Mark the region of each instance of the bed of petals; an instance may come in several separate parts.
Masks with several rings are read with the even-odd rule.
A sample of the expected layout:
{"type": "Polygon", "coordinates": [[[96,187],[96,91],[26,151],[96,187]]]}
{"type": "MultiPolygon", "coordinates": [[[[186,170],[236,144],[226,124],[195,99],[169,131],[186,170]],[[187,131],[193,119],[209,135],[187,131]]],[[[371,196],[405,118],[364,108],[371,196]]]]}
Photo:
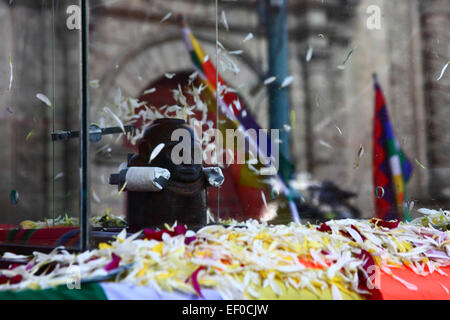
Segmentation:
{"type": "MultiPolygon", "coordinates": [[[[331,220],[319,226],[293,223],[286,225],[270,225],[253,221],[242,223],[234,222],[227,226],[219,225],[206,226],[197,232],[189,231],[183,226],[174,226],[162,231],[145,230],[128,238],[124,229],[114,242],[100,244],[99,249],[72,254],[59,247],[49,254],[35,252],[32,259],[27,265],[14,266],[9,270],[1,271],[0,290],[41,289],[72,282],[74,275],[74,267],[84,281],[106,275],[125,266],[111,281],[152,287],[156,290],[167,291],[176,290],[201,294],[201,289],[207,287],[214,288],[226,299],[258,298],[261,287],[270,287],[277,295],[281,294],[280,282],[295,289],[305,288],[319,295],[321,290],[331,289],[333,299],[341,299],[344,292],[354,292],[364,295],[377,294],[373,284],[375,270],[381,270],[389,274],[392,267],[405,266],[422,275],[434,272],[443,273],[439,268],[450,265],[450,232],[436,229],[431,225],[425,228],[420,222],[407,224],[377,220],[331,220]]],[[[449,219],[449,211],[429,211],[428,215],[434,215],[436,219],[449,219]]],[[[415,286],[391,274],[411,290],[416,290],[415,286]]],[[[4,258],[24,258],[13,254],[5,254],[4,258]]]]}

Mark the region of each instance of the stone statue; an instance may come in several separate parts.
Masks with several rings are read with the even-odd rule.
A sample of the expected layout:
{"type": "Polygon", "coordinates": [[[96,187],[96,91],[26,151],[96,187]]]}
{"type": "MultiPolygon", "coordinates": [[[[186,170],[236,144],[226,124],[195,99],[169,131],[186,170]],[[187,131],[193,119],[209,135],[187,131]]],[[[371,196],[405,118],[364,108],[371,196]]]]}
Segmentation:
{"type": "Polygon", "coordinates": [[[201,146],[194,140],[194,132],[183,119],[167,118],[154,120],[139,143],[139,153],[130,156],[126,165],[122,164],[119,173],[111,175],[110,184],[117,184],[119,189],[124,188],[128,191],[127,204],[127,217],[129,228],[132,232],[146,228],[162,228],[165,223],[171,225],[176,221],[180,224],[185,224],[191,229],[195,230],[205,225],[207,218],[207,187],[220,187],[225,179],[219,167],[203,168],[200,155],[200,161],[194,161],[196,152],[201,152],[201,146]],[[173,148],[183,141],[172,141],[172,134],[176,129],[186,130],[185,134],[190,135],[190,154],[185,155],[191,160],[187,163],[176,164],[173,160],[172,153],[173,148]],[[159,153],[149,163],[150,157],[155,149],[162,148],[159,153]]]}

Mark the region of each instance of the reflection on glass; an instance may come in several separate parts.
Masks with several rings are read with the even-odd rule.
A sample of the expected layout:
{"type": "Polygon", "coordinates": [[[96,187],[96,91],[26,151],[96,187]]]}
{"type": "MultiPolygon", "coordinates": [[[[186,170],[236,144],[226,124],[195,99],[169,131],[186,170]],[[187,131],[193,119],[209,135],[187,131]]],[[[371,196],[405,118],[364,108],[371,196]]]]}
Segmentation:
{"type": "Polygon", "coordinates": [[[69,20],[71,15],[66,12],[69,6],[78,3],[73,1],[41,1],[19,0],[0,2],[1,29],[0,36],[2,44],[0,50],[1,73],[8,81],[1,81],[0,112],[2,180],[0,196],[1,212],[0,243],[4,245],[23,245],[51,247],[57,245],[65,245],[69,247],[78,247],[77,230],[79,212],[78,161],[79,141],[53,142],[50,133],[61,130],[78,129],[79,85],[79,28],[73,28],[69,20]],[[66,235],[72,231],[71,236],[66,235]]]}
{"type": "MultiPolygon", "coordinates": [[[[411,219],[418,215],[414,209],[423,206],[438,208],[448,204],[448,159],[445,155],[448,148],[445,103],[448,96],[436,88],[446,83],[446,65],[448,57],[447,35],[424,17],[432,10],[423,3],[403,0],[394,5],[387,1],[379,1],[375,4],[364,1],[220,1],[216,9],[214,1],[135,1],[91,2],[90,44],[91,118],[102,126],[135,125],[135,134],[107,136],[92,148],[91,195],[92,215],[110,214],[127,217],[127,193],[111,188],[107,179],[127,158],[127,153],[136,153],[139,139],[155,117],[180,117],[178,107],[193,107],[187,121],[194,127],[206,153],[218,161],[226,180],[221,188],[208,190],[209,221],[252,218],[279,223],[302,220],[315,221],[336,218],[366,218],[373,217],[411,219]],[[375,151],[374,130],[376,126],[374,72],[384,94],[393,140],[398,143],[389,155],[386,141],[385,154],[375,151]],[[235,129],[234,146],[226,143],[223,150],[215,150],[215,134],[204,133],[217,127],[225,142],[227,129],[235,129]],[[278,157],[276,174],[261,175],[264,159],[278,157]],[[390,164],[392,155],[407,159],[410,166],[399,174],[390,164]],[[247,141],[243,153],[247,163],[236,163],[239,154],[236,147],[243,135],[247,141]],[[271,137],[251,136],[251,129],[278,129],[271,137]],[[384,169],[373,168],[378,157],[388,164],[384,169]],[[386,171],[387,182],[374,177],[381,175],[377,170],[386,171]]],[[[217,166],[217,161],[208,163],[205,156],[204,166],[217,166]]],[[[387,121],[378,118],[384,127],[387,121]]]]}
{"type": "MultiPolygon", "coordinates": [[[[253,218],[274,223],[350,218],[413,219],[420,207],[443,208],[449,204],[449,149],[448,68],[449,50],[446,23],[433,18],[441,9],[439,1],[337,1],[217,1],[191,1],[171,0],[89,1],[89,80],[89,125],[91,129],[89,184],[90,222],[95,231],[117,231],[127,225],[132,206],[153,207],[130,196],[131,187],[119,173],[129,167],[133,156],[155,154],[143,167],[160,166],[160,158],[168,152],[166,144],[159,150],[139,150],[139,143],[156,118],[183,118],[196,134],[196,143],[203,147],[202,167],[221,167],[225,179],[221,188],[207,188],[205,224],[253,218]],[[118,174],[116,183],[111,174],[118,174]]],[[[0,1],[1,29],[0,67],[2,76],[0,101],[2,180],[0,200],[3,208],[1,222],[6,241],[8,232],[20,225],[27,228],[79,225],[79,137],[52,142],[49,134],[80,130],[80,38],[79,1],[0,1]]]]}

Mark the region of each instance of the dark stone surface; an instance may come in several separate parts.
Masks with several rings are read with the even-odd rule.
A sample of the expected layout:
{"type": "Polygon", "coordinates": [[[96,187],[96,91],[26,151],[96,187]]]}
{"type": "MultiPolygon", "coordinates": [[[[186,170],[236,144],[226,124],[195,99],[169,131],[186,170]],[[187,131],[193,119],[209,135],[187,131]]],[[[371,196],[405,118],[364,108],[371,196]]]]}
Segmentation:
{"type": "MultiPolygon", "coordinates": [[[[196,229],[206,224],[206,189],[207,185],[201,164],[185,164],[175,165],[171,159],[172,148],[179,142],[170,140],[172,133],[177,129],[186,129],[193,138],[193,130],[182,119],[158,119],[148,128],[139,144],[139,153],[129,158],[128,167],[137,167],[148,166],[165,168],[170,171],[171,177],[166,188],[158,192],[128,192],[127,205],[129,227],[132,232],[144,228],[162,228],[165,223],[172,224],[176,221],[180,224],[185,224],[191,229],[196,229]],[[165,147],[161,151],[156,158],[149,163],[150,154],[159,143],[164,143],[165,147]]],[[[195,152],[191,152],[192,161],[195,152]]],[[[194,148],[194,142],[191,147],[194,148]]]]}

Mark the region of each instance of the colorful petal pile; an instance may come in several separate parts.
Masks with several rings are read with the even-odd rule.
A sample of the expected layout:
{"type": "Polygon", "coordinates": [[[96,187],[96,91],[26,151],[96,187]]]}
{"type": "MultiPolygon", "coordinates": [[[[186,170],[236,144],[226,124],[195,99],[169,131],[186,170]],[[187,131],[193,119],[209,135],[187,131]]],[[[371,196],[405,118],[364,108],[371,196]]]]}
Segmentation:
{"type": "MultiPolygon", "coordinates": [[[[288,225],[270,225],[252,220],[244,223],[235,222],[228,226],[218,225],[207,226],[196,232],[188,231],[182,226],[172,226],[161,232],[149,230],[127,237],[124,229],[111,244],[101,243],[99,249],[72,255],[60,247],[49,254],[36,253],[28,264],[3,271],[1,276],[4,280],[0,290],[33,288],[38,289],[69,283],[74,274],[68,271],[76,265],[83,281],[102,276],[121,266],[129,266],[111,280],[134,285],[150,286],[159,291],[180,291],[201,294],[201,288],[214,288],[226,299],[249,299],[258,298],[262,288],[268,287],[277,295],[283,294],[279,284],[297,289],[305,288],[319,295],[322,290],[330,290],[334,299],[341,299],[343,293],[357,293],[361,295],[373,295],[378,293],[372,287],[374,270],[381,270],[395,278],[410,290],[418,290],[415,286],[389,272],[394,267],[405,266],[418,274],[425,275],[435,272],[444,273],[441,268],[450,265],[450,233],[415,223],[407,224],[377,220],[346,220],[327,221],[319,226],[292,223],[288,225]],[[7,279],[18,279],[20,274],[20,281],[7,281],[7,279]]],[[[442,211],[432,213],[442,215],[448,218],[448,212],[442,211]]],[[[24,258],[8,253],[6,258],[24,258]]]]}

